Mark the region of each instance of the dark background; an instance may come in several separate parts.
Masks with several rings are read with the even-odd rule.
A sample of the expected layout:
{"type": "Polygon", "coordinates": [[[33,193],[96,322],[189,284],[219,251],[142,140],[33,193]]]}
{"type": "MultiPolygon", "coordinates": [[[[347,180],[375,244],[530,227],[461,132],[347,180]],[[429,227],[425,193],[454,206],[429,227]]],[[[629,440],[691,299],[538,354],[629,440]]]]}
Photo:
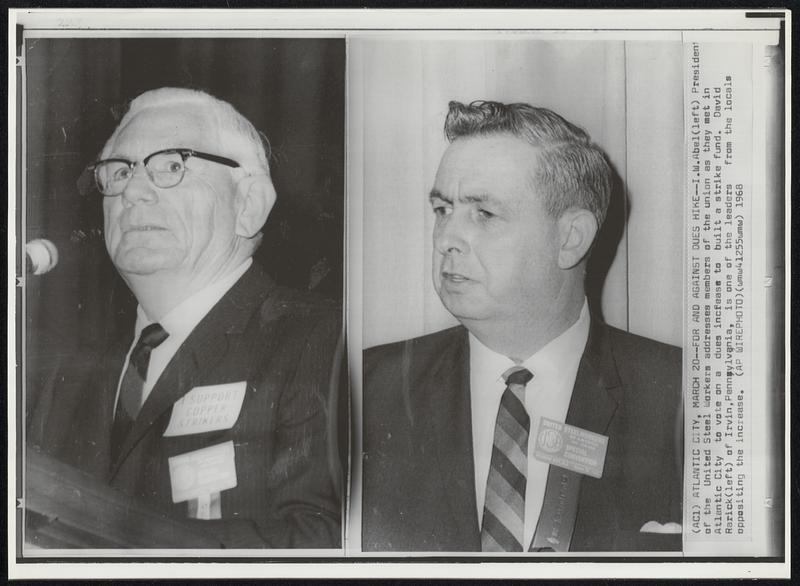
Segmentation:
{"type": "Polygon", "coordinates": [[[150,39],[28,39],[22,49],[26,78],[22,98],[26,108],[22,169],[27,185],[18,191],[25,209],[20,243],[36,238],[49,238],[59,247],[59,265],[47,275],[26,277],[25,289],[27,414],[34,408],[41,388],[55,384],[55,377],[63,360],[93,360],[103,347],[129,330],[135,318],[135,301],[106,255],[103,237],[102,203],[99,194],[81,195],[75,185],[84,167],[95,159],[122,116],[129,101],[146,90],[165,86],[198,88],[230,103],[267,136],[271,147],[270,165],[278,199],[264,230],[264,242],[255,257],[279,284],[318,292],[325,297],[342,299],[343,268],[345,40],[339,39],[150,39]]]}

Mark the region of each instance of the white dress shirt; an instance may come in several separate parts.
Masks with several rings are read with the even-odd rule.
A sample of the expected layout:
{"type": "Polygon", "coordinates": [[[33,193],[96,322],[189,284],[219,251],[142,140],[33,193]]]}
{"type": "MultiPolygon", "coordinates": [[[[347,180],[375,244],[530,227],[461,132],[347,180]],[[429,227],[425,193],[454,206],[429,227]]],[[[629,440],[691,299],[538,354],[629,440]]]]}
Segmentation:
{"type": "MultiPolygon", "coordinates": [[[[158,322],[169,335],[159,346],[151,351],[147,375],[143,388],[142,403],[146,400],[161,375],[180,347],[198,324],[243,275],[253,262],[251,257],[222,278],[194,294],[176,306],[158,322]]],[[[118,400],[123,376],[127,369],[132,351],[143,329],[153,322],[147,316],[141,306],[138,306],[133,342],[129,348],[117,387],[117,400],[118,400]]]]}
{"type": "MultiPolygon", "coordinates": [[[[533,448],[541,416],[560,422],[565,421],[580,361],[588,338],[590,321],[587,303],[585,299],[580,316],[571,327],[521,364],[533,374],[533,379],[527,384],[525,392],[525,406],[531,420],[529,439],[527,480],[525,497],[524,550],[528,549],[535,531],[544,497],[549,466],[533,457],[533,448]]],[[[475,485],[479,526],[482,522],[486,488],[490,466],[495,424],[501,398],[506,386],[502,376],[507,369],[517,364],[508,357],[495,353],[470,334],[470,374],[473,444],[475,468],[475,485]]]]}

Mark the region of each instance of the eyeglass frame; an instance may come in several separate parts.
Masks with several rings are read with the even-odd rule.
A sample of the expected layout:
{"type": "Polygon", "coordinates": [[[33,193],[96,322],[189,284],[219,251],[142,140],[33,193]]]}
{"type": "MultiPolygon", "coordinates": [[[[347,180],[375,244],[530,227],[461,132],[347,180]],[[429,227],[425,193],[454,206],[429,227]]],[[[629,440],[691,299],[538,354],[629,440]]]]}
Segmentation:
{"type": "Polygon", "coordinates": [[[239,168],[242,166],[237,161],[221,156],[194,150],[189,148],[178,147],[174,148],[163,149],[152,153],[140,161],[131,161],[127,159],[119,157],[115,157],[99,160],[92,163],[85,168],[85,171],[91,171],[94,178],[94,183],[99,192],[105,197],[118,197],[124,192],[125,188],[135,172],[135,168],[139,165],[143,165],[150,181],[159,188],[164,189],[170,189],[180,184],[185,176],[186,169],[185,164],[188,158],[195,157],[227,166],[233,168],[239,168]],[[161,187],[155,184],[153,173],[147,166],[148,161],[157,155],[164,154],[171,154],[176,153],[180,155],[184,165],[183,172],[177,183],[168,187],[161,187]],[[112,195],[108,195],[104,193],[97,176],[97,168],[102,164],[111,162],[118,162],[127,164],[131,171],[131,175],[128,179],[120,192],[112,195]]]}

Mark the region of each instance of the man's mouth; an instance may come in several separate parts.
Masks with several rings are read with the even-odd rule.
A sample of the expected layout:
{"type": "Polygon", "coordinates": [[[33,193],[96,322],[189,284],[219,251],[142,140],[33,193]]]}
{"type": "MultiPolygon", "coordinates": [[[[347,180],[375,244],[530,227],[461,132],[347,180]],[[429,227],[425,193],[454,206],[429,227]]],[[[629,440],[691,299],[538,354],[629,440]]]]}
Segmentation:
{"type": "Polygon", "coordinates": [[[162,226],[146,224],[142,225],[130,226],[125,228],[124,232],[139,232],[158,231],[162,231],[166,229],[162,226]]]}
{"type": "Polygon", "coordinates": [[[470,281],[471,279],[461,274],[453,272],[446,271],[442,271],[441,274],[443,280],[449,281],[454,283],[458,283],[470,281]]]}

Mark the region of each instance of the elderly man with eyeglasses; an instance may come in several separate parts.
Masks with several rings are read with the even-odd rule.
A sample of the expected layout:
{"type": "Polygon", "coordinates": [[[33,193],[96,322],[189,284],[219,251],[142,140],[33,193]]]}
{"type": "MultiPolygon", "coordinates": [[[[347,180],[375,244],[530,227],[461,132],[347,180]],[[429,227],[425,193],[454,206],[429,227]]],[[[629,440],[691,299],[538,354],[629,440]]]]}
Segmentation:
{"type": "Polygon", "coordinates": [[[338,345],[342,320],[337,305],[279,287],[251,260],[276,196],[260,134],[232,105],[199,91],[163,87],[136,97],[97,160],[86,169],[102,196],[106,246],[112,262],[139,302],[135,328],[119,348],[111,348],[97,378],[67,409],[68,441],[57,450],[61,458],[175,518],[188,519],[224,547],[322,548],[339,546],[341,521],[333,413],[338,345]]]}

